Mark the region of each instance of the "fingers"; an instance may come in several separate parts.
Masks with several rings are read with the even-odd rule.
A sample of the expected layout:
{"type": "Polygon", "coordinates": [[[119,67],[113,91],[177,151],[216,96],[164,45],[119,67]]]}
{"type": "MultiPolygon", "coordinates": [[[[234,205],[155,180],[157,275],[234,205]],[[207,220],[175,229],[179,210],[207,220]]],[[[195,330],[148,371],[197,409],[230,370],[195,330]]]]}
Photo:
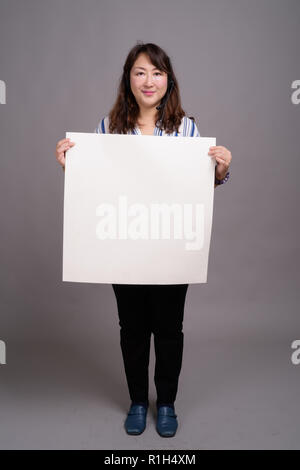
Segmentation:
{"type": "Polygon", "coordinates": [[[228,161],[224,158],[224,156],[222,152],[209,152],[210,156],[215,159],[218,163],[221,163],[225,165],[225,166],[229,166],[229,165],[228,161]]]}
{"type": "Polygon", "coordinates": [[[70,141],[70,139],[63,139],[57,143],[56,150],[56,157],[58,158],[62,158],[67,150],[75,145],[75,143],[70,141]]]}
{"type": "Polygon", "coordinates": [[[61,144],[66,142],[70,142],[70,138],[63,138],[65,139],[60,139],[62,140],[58,141],[57,146],[61,145],[61,144]]]}
{"type": "Polygon", "coordinates": [[[76,144],[67,142],[65,143],[60,145],[60,148],[59,146],[57,150],[60,154],[63,151],[65,151],[69,149],[71,147],[75,145],[76,144]]]}
{"type": "Polygon", "coordinates": [[[56,146],[56,149],[60,148],[59,147],[67,142],[71,141],[70,140],[69,138],[65,138],[59,141],[58,142],[56,146]]]}
{"type": "Polygon", "coordinates": [[[210,150],[209,155],[219,156],[219,157],[223,155],[223,153],[219,151],[211,151],[210,150]]]}
{"type": "Polygon", "coordinates": [[[70,141],[70,138],[66,138],[59,140],[56,146],[56,159],[64,169],[66,157],[66,151],[68,150],[75,145],[75,143],[70,141]]]}
{"type": "Polygon", "coordinates": [[[217,162],[218,162],[217,166],[223,165],[223,167],[227,170],[228,170],[230,166],[228,162],[225,160],[218,157],[216,157],[217,162]]]}
{"type": "Polygon", "coordinates": [[[220,156],[225,155],[223,154],[229,151],[223,146],[211,146],[210,148],[209,146],[209,150],[208,154],[211,155],[215,155],[220,156]]]}
{"type": "Polygon", "coordinates": [[[56,148],[57,151],[61,151],[63,147],[65,150],[66,146],[73,146],[76,144],[73,142],[71,142],[69,138],[66,138],[61,140],[57,143],[56,148]]]}
{"type": "Polygon", "coordinates": [[[60,146],[60,145],[68,140],[69,139],[65,138],[59,141],[58,142],[56,147],[60,146]]]}
{"type": "Polygon", "coordinates": [[[223,163],[228,164],[226,156],[223,151],[217,150],[210,150],[208,153],[211,157],[216,159],[219,162],[225,162],[223,163]]]}
{"type": "Polygon", "coordinates": [[[216,157],[216,159],[219,163],[223,163],[226,167],[228,165],[227,161],[219,157],[216,157]]]}
{"type": "Polygon", "coordinates": [[[221,157],[226,159],[224,160],[228,161],[229,164],[232,159],[232,156],[230,151],[226,148],[223,146],[211,146],[209,149],[208,155],[221,157]]]}

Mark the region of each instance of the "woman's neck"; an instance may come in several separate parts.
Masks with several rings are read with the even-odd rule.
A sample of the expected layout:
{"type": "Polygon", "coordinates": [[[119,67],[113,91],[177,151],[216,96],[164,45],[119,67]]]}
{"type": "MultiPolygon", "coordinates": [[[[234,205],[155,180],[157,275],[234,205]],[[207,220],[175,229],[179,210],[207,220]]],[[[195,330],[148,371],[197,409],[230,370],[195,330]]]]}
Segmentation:
{"type": "Polygon", "coordinates": [[[155,126],[155,125],[157,118],[157,112],[156,108],[149,108],[151,109],[140,110],[138,117],[138,124],[142,126],[155,126]]]}

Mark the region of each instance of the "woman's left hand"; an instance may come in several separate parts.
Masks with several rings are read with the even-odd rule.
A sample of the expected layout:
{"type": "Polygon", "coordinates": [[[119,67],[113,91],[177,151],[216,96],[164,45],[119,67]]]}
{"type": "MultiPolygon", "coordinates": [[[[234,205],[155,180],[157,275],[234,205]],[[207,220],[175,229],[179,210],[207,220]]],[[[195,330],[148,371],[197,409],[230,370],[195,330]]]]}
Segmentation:
{"type": "Polygon", "coordinates": [[[221,180],[225,177],[227,172],[229,168],[230,163],[232,159],[231,153],[228,149],[223,146],[213,146],[209,148],[209,152],[208,153],[211,157],[216,159],[217,163],[216,169],[215,170],[215,174],[217,178],[217,179],[221,180]]]}

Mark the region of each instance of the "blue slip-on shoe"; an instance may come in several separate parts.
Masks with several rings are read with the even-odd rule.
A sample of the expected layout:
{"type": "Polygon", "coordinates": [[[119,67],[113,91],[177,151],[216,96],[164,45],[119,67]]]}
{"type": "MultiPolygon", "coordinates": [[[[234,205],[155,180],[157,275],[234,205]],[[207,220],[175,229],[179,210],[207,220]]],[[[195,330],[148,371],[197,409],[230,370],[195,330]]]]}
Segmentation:
{"type": "Polygon", "coordinates": [[[157,418],[156,429],[160,436],[165,437],[173,437],[175,434],[178,426],[177,417],[175,413],[175,409],[169,406],[163,406],[163,405],[158,407],[157,414],[157,418]]]}
{"type": "Polygon", "coordinates": [[[148,407],[147,407],[143,405],[131,404],[131,406],[126,419],[125,422],[125,428],[127,433],[131,435],[138,435],[142,433],[145,429],[146,425],[146,419],[147,415],[148,407]]]}

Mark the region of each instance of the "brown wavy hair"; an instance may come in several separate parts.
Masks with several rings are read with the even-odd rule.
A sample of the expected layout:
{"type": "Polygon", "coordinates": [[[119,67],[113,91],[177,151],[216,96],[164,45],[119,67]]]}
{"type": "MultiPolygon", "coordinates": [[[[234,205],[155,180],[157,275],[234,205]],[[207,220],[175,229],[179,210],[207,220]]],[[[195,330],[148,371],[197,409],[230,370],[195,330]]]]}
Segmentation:
{"type": "Polygon", "coordinates": [[[168,78],[168,87],[166,92],[161,101],[161,105],[165,102],[168,94],[169,96],[165,106],[158,110],[156,116],[156,125],[161,129],[165,129],[165,133],[172,133],[176,130],[178,133],[182,118],[186,113],[182,108],[178,83],[174,73],[170,59],[163,49],[152,43],[145,43],[139,41],[129,52],[123,67],[123,73],[119,84],[117,97],[114,105],[109,114],[109,132],[112,133],[126,134],[135,128],[139,112],[139,107],[131,90],[130,83],[130,71],[140,53],[146,53],[153,65],[161,71],[167,72],[168,78]]]}

